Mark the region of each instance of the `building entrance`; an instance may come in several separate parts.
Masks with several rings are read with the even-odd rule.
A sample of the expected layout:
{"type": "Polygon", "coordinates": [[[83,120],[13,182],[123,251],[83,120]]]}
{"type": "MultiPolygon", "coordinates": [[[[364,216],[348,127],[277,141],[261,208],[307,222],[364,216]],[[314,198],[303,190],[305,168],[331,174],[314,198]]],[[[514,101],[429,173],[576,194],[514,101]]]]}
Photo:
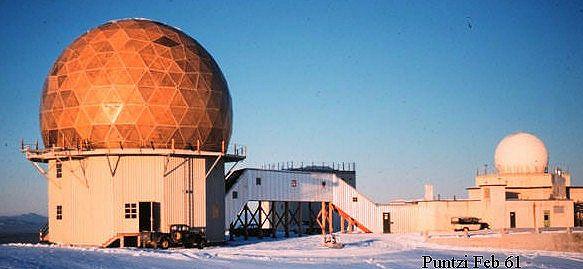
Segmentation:
{"type": "Polygon", "coordinates": [[[583,227],[583,203],[575,203],[574,206],[574,226],[577,227],[583,227]]]}
{"type": "Polygon", "coordinates": [[[139,231],[160,231],[160,202],[139,202],[139,231]]]}
{"type": "Polygon", "coordinates": [[[384,212],[383,215],[383,233],[391,233],[391,231],[390,226],[392,222],[391,223],[390,213],[386,212],[384,212]]]}

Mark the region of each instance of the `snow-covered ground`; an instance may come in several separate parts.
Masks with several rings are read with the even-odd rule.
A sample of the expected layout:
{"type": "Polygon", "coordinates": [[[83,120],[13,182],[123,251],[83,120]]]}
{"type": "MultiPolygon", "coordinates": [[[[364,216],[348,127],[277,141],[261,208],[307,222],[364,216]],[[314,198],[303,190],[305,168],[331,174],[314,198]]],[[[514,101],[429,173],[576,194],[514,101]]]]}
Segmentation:
{"type": "MultiPolygon", "coordinates": [[[[473,255],[482,255],[488,258],[492,255],[503,263],[509,255],[520,256],[520,268],[583,268],[583,254],[539,251],[514,251],[468,248],[458,248],[424,243],[419,235],[394,235],[349,234],[339,236],[346,248],[340,249],[332,249],[321,247],[321,236],[309,236],[284,239],[284,238],[242,241],[238,240],[221,247],[211,247],[201,250],[180,248],[165,250],[137,249],[108,249],[48,246],[44,245],[18,244],[0,245],[0,268],[207,268],[304,268],[308,267],[327,268],[422,268],[424,255],[430,256],[434,259],[454,259],[468,260],[468,268],[473,268],[473,255]]],[[[505,268],[502,263],[498,268],[505,268]]]]}

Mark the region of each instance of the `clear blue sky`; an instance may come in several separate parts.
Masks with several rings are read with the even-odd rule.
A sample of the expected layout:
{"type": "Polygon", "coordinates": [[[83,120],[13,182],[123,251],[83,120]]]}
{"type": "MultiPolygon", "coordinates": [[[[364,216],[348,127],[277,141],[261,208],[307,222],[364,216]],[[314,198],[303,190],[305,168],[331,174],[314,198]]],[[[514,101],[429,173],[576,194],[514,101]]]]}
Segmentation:
{"type": "Polygon", "coordinates": [[[0,164],[0,215],[28,212],[46,213],[46,183],[18,152],[20,138],[31,140],[39,138],[38,109],[43,80],[60,51],[82,33],[111,19],[145,16],[178,27],[195,38],[213,54],[227,78],[233,99],[234,119],[233,142],[247,144],[249,151],[248,165],[282,161],[356,161],[358,189],[378,201],[400,198],[421,197],[424,182],[433,182],[437,192],[447,196],[465,195],[465,187],[472,185],[476,167],[492,162],[495,144],[507,134],[520,130],[535,133],[546,143],[552,162],[569,166],[576,184],[583,184],[583,98],[583,3],[561,1],[468,2],[356,1],[352,2],[296,1],[273,3],[258,1],[245,2],[189,1],[132,2],[116,1],[0,1],[0,164]]]}

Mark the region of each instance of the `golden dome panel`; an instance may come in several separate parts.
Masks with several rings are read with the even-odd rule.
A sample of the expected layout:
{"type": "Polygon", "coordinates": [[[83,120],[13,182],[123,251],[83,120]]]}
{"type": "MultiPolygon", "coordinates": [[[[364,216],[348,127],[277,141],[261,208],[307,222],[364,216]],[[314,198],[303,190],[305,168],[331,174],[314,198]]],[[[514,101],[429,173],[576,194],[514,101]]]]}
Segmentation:
{"type": "Polygon", "coordinates": [[[173,143],[175,148],[195,149],[199,143],[201,150],[218,151],[228,144],[231,132],[232,120],[231,99],[226,81],[219,67],[211,56],[200,44],[180,30],[155,21],[140,19],[126,19],[106,23],[82,35],[64,50],[51,69],[44,85],[40,113],[41,130],[45,147],[56,146],[66,148],[90,147],[94,148],[143,147],[170,148],[173,143]]]}

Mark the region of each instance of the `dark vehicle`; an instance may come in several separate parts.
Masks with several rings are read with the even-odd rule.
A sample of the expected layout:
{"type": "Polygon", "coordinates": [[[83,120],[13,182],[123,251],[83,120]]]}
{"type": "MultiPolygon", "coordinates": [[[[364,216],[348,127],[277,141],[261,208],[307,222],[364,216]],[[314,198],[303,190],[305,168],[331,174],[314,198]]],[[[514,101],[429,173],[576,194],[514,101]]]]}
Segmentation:
{"type": "Polygon", "coordinates": [[[472,217],[455,217],[451,219],[451,223],[454,229],[454,231],[464,231],[464,232],[481,230],[488,229],[489,229],[489,224],[484,222],[483,221],[482,223],[480,218],[472,217]]]}
{"type": "Polygon", "coordinates": [[[146,231],[140,233],[140,247],[158,248],[165,249],[174,246],[182,246],[188,248],[195,246],[200,249],[204,248],[206,246],[207,242],[204,228],[194,227],[190,227],[187,225],[180,224],[170,225],[170,233],[166,233],[154,231],[146,231]]]}
{"type": "Polygon", "coordinates": [[[200,249],[204,248],[207,242],[205,233],[204,228],[196,227],[190,227],[187,225],[171,225],[170,230],[170,234],[173,244],[183,246],[189,248],[195,245],[200,249]]]}

